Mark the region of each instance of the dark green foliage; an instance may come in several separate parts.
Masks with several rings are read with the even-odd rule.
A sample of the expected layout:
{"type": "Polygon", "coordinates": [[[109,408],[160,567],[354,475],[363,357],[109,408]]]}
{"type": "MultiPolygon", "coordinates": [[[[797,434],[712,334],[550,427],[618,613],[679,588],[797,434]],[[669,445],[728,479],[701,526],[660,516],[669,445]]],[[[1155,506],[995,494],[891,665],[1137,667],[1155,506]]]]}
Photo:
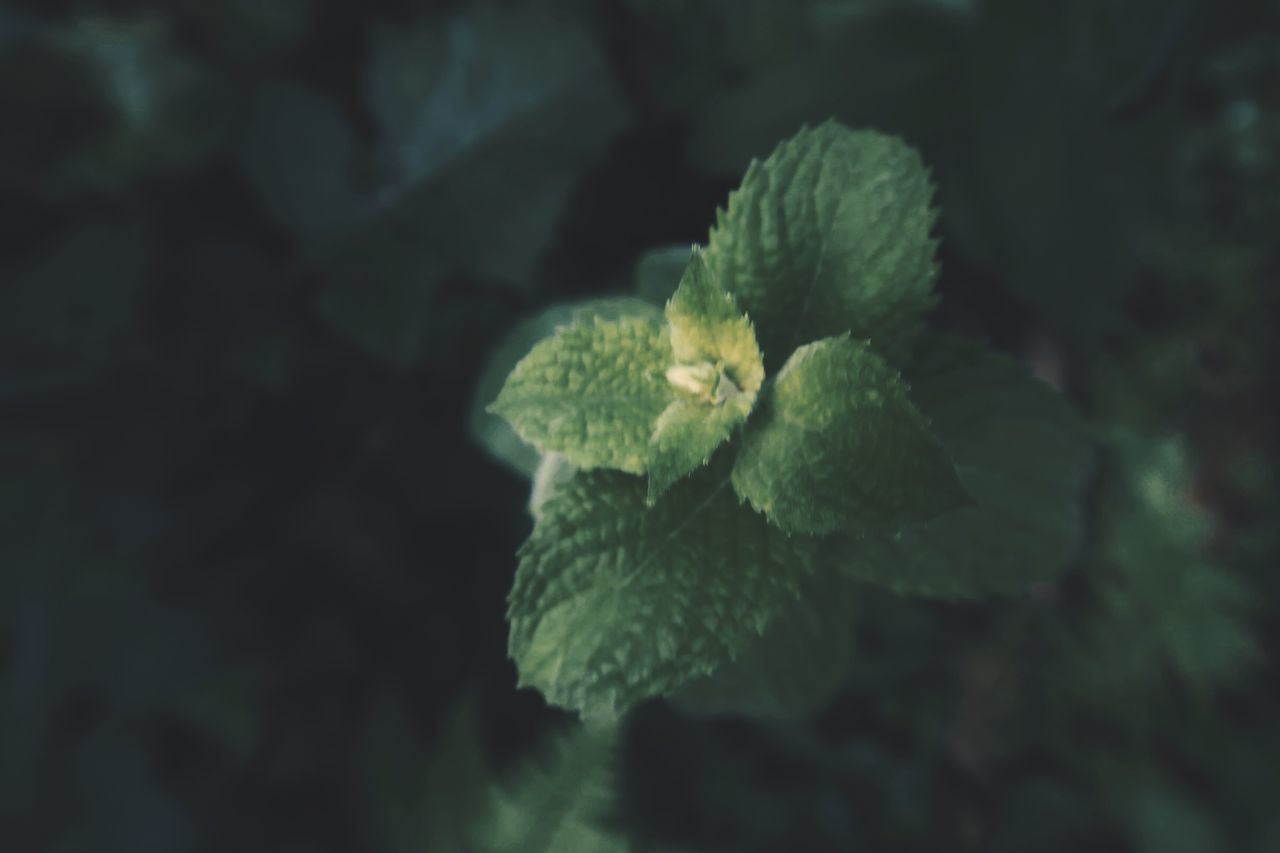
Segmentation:
{"type": "MultiPolygon", "coordinates": [[[[0,9],[0,840],[4,851],[475,851],[531,849],[765,851],[1243,851],[1280,850],[1280,695],[1276,688],[1277,490],[1280,162],[1280,13],[1273,2],[764,0],[466,0],[339,4],[300,0],[100,4],[14,0],[0,9]],[[580,312],[657,318],[751,158],[828,119],[901,137],[919,151],[937,188],[938,308],[901,340],[976,339],[1004,354],[982,365],[905,344],[888,357],[938,435],[971,436],[970,406],[1036,422],[1040,400],[1006,395],[1003,379],[1048,378],[1082,412],[1095,457],[1049,428],[1027,443],[970,441],[956,467],[972,498],[981,471],[1021,496],[992,516],[1004,560],[1047,533],[1054,545],[1003,565],[1015,592],[984,601],[909,598],[858,578],[856,600],[802,592],[764,636],[715,675],[641,706],[618,730],[583,730],[516,685],[504,618],[539,461],[482,411],[520,355],[580,312]],[[984,393],[954,397],[934,379],[956,369],[992,377],[984,393]],[[1044,519],[1037,508],[1069,480],[1080,515],[1044,519]]],[[[547,465],[534,505],[543,514],[563,480],[547,465]]],[[[861,541],[890,564],[901,540],[861,541]]],[[[640,512],[648,495],[641,480],[626,499],[640,512]]]]}

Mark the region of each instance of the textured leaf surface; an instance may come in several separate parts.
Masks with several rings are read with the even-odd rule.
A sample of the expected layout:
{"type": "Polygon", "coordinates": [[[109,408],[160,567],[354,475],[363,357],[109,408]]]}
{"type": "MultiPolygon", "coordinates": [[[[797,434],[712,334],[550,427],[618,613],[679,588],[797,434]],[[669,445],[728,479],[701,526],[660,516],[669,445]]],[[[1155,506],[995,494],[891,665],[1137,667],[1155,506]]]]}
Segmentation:
{"type": "Polygon", "coordinates": [[[712,230],[707,251],[708,264],[754,322],[768,365],[781,364],[796,346],[848,331],[860,339],[870,338],[875,348],[892,362],[904,362],[933,302],[935,240],[929,236],[936,214],[930,206],[932,187],[918,154],[898,139],[867,131],[852,131],[832,121],[813,129],[805,129],[780,145],[764,162],[754,161],[712,230]]]}
{"type": "Polygon", "coordinates": [[[612,322],[593,317],[565,328],[553,337],[538,344],[514,369],[490,410],[506,418],[522,438],[540,450],[562,452],[571,463],[583,468],[610,467],[634,473],[644,472],[649,440],[655,423],[674,396],[665,374],[670,362],[670,346],[660,325],[641,317],[628,317],[612,322]]]}
{"type": "Polygon", "coordinates": [[[659,309],[637,298],[619,297],[587,300],[581,303],[555,306],[514,325],[491,354],[477,384],[470,415],[471,436],[494,456],[525,476],[533,476],[538,469],[542,456],[535,447],[521,439],[507,421],[486,408],[496,398],[515,366],[539,343],[566,327],[578,322],[590,322],[592,316],[611,321],[633,316],[660,322],[663,317],[659,309]]]}
{"type": "Polygon", "coordinates": [[[797,596],[807,562],[785,535],[737,500],[728,482],[726,461],[715,459],[709,467],[676,484],[655,507],[647,508],[644,481],[614,471],[580,473],[543,507],[543,515],[520,553],[520,563],[509,600],[510,652],[519,669],[521,684],[539,689],[550,703],[592,716],[617,714],[645,698],[666,694],[696,677],[717,671],[757,640],[784,606],[797,596]]]}
{"type": "Polygon", "coordinates": [[[674,482],[708,461],[714,451],[751,412],[764,377],[763,361],[750,320],[738,310],[732,297],[716,282],[707,267],[701,251],[695,248],[677,289],[666,308],[672,350],[676,363],[666,372],[676,397],[658,420],[651,443],[649,466],[649,499],[651,503],[674,482]]]}
{"type": "Polygon", "coordinates": [[[968,502],[950,458],[913,404],[898,374],[864,344],[843,336],[813,343],[797,349],[777,377],[764,418],[748,428],[732,480],[738,493],[785,530],[821,534],[907,520],[924,520],[968,502]]]}
{"type": "Polygon", "coordinates": [[[955,463],[957,474],[974,503],[925,522],[902,525],[892,530],[867,528],[858,535],[835,537],[823,545],[829,557],[853,577],[881,584],[899,592],[956,597],[1015,591],[1058,574],[1075,551],[1081,534],[1080,494],[1090,466],[1091,450],[1070,404],[1050,387],[1028,375],[1020,364],[978,345],[952,338],[928,340],[907,372],[915,402],[932,423],[955,463]]]}
{"type": "Polygon", "coordinates": [[[801,717],[821,709],[848,674],[853,655],[854,595],[849,581],[823,573],[805,578],[800,598],[790,601],[762,636],[741,653],[736,660],[712,674],[692,680],[673,695],[672,700],[686,713],[716,715],[743,715],[755,718],[778,719],[801,717]]]}

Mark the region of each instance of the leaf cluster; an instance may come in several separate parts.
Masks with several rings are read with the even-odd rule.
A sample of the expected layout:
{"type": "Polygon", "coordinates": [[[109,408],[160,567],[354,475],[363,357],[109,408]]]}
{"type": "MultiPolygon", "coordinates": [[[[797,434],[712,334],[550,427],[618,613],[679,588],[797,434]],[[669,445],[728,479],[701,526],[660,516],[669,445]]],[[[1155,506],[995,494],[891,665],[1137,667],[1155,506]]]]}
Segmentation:
{"type": "Polygon", "coordinates": [[[614,716],[649,696],[694,694],[706,707],[787,713],[819,705],[840,679],[850,644],[855,582],[872,582],[902,592],[965,597],[1020,589],[1061,569],[1073,549],[1078,522],[1074,505],[1088,453],[1069,409],[1054,393],[981,346],[924,332],[937,272],[931,183],[918,155],[898,139],[829,122],[800,132],[750,167],[716,220],[705,247],[694,247],[661,319],[645,310],[610,318],[584,311],[537,344],[515,365],[490,408],[555,467],[542,470],[561,485],[535,503],[536,528],[524,546],[509,603],[510,648],[523,684],[538,688],[550,702],[593,716],[614,716]]]}

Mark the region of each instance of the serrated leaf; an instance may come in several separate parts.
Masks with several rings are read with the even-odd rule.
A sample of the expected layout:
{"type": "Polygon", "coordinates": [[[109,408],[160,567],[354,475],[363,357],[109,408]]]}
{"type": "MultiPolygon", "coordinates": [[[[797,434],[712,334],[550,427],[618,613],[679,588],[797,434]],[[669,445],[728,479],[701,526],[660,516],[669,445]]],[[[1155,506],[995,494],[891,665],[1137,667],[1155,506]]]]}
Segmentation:
{"type": "Polygon", "coordinates": [[[931,291],[938,271],[933,259],[936,241],[929,234],[937,213],[931,206],[932,186],[918,154],[900,140],[870,131],[852,131],[832,120],[814,129],[807,128],[778,146],[764,162],[753,162],[711,231],[706,257],[713,272],[753,320],[768,365],[779,365],[798,345],[850,331],[858,339],[870,338],[877,351],[892,362],[904,362],[923,325],[924,314],[935,302],[931,291]]]}
{"type": "Polygon", "coordinates": [[[673,484],[709,461],[713,453],[745,419],[746,415],[737,409],[727,406],[715,407],[705,403],[677,399],[664,410],[657,421],[650,444],[647,467],[648,479],[647,502],[651,505],[673,484]]]}
{"type": "Polygon", "coordinates": [[[659,418],[651,441],[649,464],[649,498],[650,504],[675,481],[708,462],[713,452],[751,412],[764,377],[763,363],[750,320],[739,311],[732,297],[714,280],[699,249],[694,249],[676,292],[666,306],[672,350],[676,363],[666,371],[676,397],[659,418]]]}
{"type": "Polygon", "coordinates": [[[953,338],[926,339],[906,375],[915,401],[954,460],[957,474],[974,503],[925,522],[904,524],[895,529],[859,531],[857,535],[834,537],[823,545],[826,557],[852,577],[880,584],[902,593],[965,598],[993,592],[1013,592],[1053,577],[1064,567],[1076,549],[1082,529],[1080,494],[1090,468],[1091,450],[1078,419],[1065,399],[1044,383],[1030,376],[1023,366],[980,345],[953,338]]]}
{"type": "Polygon", "coordinates": [[[764,376],[761,354],[751,322],[738,308],[733,298],[713,276],[706,263],[703,251],[695,247],[676,292],[666,306],[665,314],[671,326],[671,344],[677,363],[721,362],[737,389],[752,394],[758,390],[764,376]]]}
{"type": "Polygon", "coordinates": [[[615,716],[643,699],[669,693],[695,678],[718,671],[757,640],[787,603],[796,597],[808,564],[804,554],[783,533],[737,501],[727,480],[728,457],[723,454],[707,467],[672,487],[656,507],[647,507],[644,481],[614,472],[580,473],[543,506],[543,514],[520,553],[520,563],[509,600],[510,652],[518,667],[521,685],[538,688],[551,704],[577,710],[585,716],[615,716]]]}
{"type": "Polygon", "coordinates": [[[605,467],[636,473],[644,472],[653,425],[674,396],[665,374],[670,364],[670,346],[664,329],[643,317],[627,317],[613,322],[594,317],[567,327],[538,345],[515,367],[490,409],[508,420],[522,438],[543,452],[562,452],[571,463],[585,469],[605,467]]]}
{"type": "Polygon", "coordinates": [[[497,458],[525,476],[534,476],[543,457],[537,449],[523,440],[505,420],[487,410],[487,405],[495,399],[515,366],[535,345],[563,328],[578,322],[589,322],[592,316],[611,321],[630,316],[644,317],[660,323],[662,317],[659,309],[637,298],[619,297],[588,300],[580,303],[556,306],[514,325],[503,337],[490,356],[477,384],[469,419],[472,437],[497,458]]]}
{"type": "Polygon", "coordinates": [[[764,418],[748,427],[732,478],[738,494],[787,531],[821,534],[929,518],[964,505],[968,499],[948,455],[912,402],[898,374],[865,344],[843,336],[805,345],[793,354],[775,380],[764,418]]]}

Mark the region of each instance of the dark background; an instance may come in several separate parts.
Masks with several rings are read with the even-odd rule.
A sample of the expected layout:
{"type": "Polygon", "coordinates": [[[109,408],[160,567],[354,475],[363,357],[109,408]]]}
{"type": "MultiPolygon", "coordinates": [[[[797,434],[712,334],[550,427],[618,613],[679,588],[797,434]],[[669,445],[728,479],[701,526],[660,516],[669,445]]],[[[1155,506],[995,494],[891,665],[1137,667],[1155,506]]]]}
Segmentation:
{"type": "Polygon", "coordinates": [[[0,6],[0,840],[5,851],[298,851],[451,849],[438,831],[446,720],[467,715],[495,779],[565,718],[516,683],[505,653],[504,599],[528,521],[527,480],[486,451],[473,409],[488,355],[517,321],[557,302],[632,289],[634,265],[648,249],[699,242],[747,162],[802,126],[829,118],[897,133],[921,149],[939,184],[943,304],[934,321],[987,339],[1061,384],[1085,412],[1101,447],[1079,557],[1060,582],[1018,599],[967,605],[870,599],[852,675],[818,719],[785,727],[684,719],[658,702],[640,708],[628,728],[615,821],[626,836],[708,850],[1000,850],[1273,851],[1280,848],[1280,704],[1267,650],[1274,647],[1277,272],[1280,268],[1280,6],[1273,2],[934,0],[815,2],[620,0],[545,3],[31,2],[0,6]],[[1187,544],[1170,517],[1141,509],[1149,476],[1163,477],[1211,532],[1187,544]]]}

